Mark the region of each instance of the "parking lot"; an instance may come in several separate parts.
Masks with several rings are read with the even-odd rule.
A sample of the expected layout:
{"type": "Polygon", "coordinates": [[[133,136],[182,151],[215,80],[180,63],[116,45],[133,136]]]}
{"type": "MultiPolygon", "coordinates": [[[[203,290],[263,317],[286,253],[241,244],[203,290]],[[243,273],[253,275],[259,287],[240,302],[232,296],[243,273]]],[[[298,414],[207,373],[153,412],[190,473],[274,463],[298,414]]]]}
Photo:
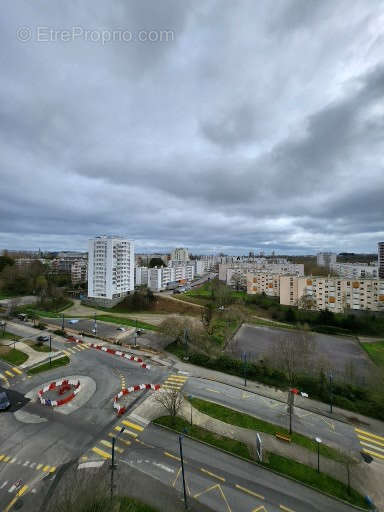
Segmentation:
{"type": "MultiPolygon", "coordinates": [[[[128,336],[132,332],[132,328],[126,326],[122,326],[123,330],[119,329],[119,324],[114,324],[96,321],[96,333],[98,337],[105,338],[124,338],[124,332],[128,336]]],[[[65,318],[64,321],[64,329],[69,329],[86,334],[95,334],[93,330],[95,329],[95,321],[90,319],[75,319],[77,318],[69,319],[65,318]]],[[[50,324],[54,324],[61,328],[63,323],[63,320],[58,318],[48,318],[44,320],[50,324]]]]}
{"type": "MultiPolygon", "coordinates": [[[[313,360],[318,369],[324,363],[331,368],[335,376],[344,376],[344,374],[352,371],[360,384],[364,384],[368,382],[370,376],[375,373],[376,368],[365,352],[354,338],[337,336],[326,335],[312,332],[307,334],[312,338],[314,347],[313,360]]],[[[282,336],[291,336],[293,343],[295,338],[295,330],[288,330],[244,324],[239,330],[228,346],[226,351],[236,358],[240,359],[243,353],[246,352],[248,360],[256,362],[268,358],[273,344],[277,344],[282,336]]]]}

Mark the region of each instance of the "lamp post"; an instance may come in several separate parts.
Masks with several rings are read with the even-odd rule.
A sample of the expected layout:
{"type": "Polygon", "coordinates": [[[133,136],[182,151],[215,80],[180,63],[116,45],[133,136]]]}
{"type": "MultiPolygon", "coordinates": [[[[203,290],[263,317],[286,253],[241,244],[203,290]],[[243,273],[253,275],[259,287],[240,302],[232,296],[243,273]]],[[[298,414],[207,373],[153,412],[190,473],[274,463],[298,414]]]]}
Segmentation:
{"type": "Polygon", "coordinates": [[[64,326],[65,328],[64,322],[65,324],[64,315],[63,313],[62,318],[62,331],[64,331],[64,326]]]}
{"type": "Polygon", "coordinates": [[[182,446],[182,442],[183,434],[179,435],[179,440],[180,456],[182,473],[183,491],[184,498],[184,502],[185,510],[189,509],[188,508],[187,498],[185,480],[184,466],[183,455],[182,446]]]}
{"type": "Polygon", "coordinates": [[[322,442],[321,438],[317,437],[316,436],[315,440],[317,444],[317,456],[318,454],[317,461],[317,471],[319,474],[320,470],[320,445],[322,442]]]}
{"type": "MultiPolygon", "coordinates": [[[[192,426],[193,423],[192,418],[192,402],[190,402],[191,407],[190,408],[190,425],[192,426]]],[[[190,401],[191,401],[191,400],[193,397],[194,396],[190,395],[188,397],[190,401]]]]}
{"type": "Polygon", "coordinates": [[[247,387],[247,357],[246,352],[243,352],[243,356],[244,372],[244,386],[247,387]]]}
{"type": "Polygon", "coordinates": [[[329,375],[330,393],[330,412],[332,415],[333,411],[333,375],[331,372],[329,375]]]}
{"type": "Polygon", "coordinates": [[[96,311],[94,314],[94,333],[96,337],[97,334],[97,324],[96,315],[96,311]]]}
{"type": "Polygon", "coordinates": [[[51,367],[51,350],[52,352],[51,343],[52,337],[50,334],[49,339],[50,354],[49,361],[51,367]]]}
{"type": "MultiPolygon", "coordinates": [[[[110,494],[110,498],[111,502],[113,501],[114,481],[114,472],[117,467],[115,463],[115,448],[116,436],[112,437],[111,456],[111,463],[110,467],[111,471],[110,494]]],[[[122,433],[125,429],[125,427],[122,427],[119,433],[122,433]]]]}

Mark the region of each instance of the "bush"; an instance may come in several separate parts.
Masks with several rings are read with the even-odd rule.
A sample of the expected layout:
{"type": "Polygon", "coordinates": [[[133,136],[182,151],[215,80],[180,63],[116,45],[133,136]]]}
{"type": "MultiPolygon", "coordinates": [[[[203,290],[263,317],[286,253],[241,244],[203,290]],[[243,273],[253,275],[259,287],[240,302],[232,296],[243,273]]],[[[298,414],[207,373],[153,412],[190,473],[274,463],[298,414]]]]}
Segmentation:
{"type": "Polygon", "coordinates": [[[56,329],[58,330],[53,331],[54,334],[62,336],[66,336],[66,331],[61,329],[56,329]]]}

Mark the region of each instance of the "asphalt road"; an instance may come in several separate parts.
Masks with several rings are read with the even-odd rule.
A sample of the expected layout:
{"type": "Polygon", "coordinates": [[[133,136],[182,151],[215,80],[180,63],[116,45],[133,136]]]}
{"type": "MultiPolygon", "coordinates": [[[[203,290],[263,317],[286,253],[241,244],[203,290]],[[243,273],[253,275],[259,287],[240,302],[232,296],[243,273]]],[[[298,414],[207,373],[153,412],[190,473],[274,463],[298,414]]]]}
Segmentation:
{"type": "MultiPolygon", "coordinates": [[[[16,491],[12,488],[12,484],[19,480],[27,484],[30,491],[37,490],[42,479],[52,477],[58,467],[62,464],[78,457],[87,450],[98,437],[117,420],[112,405],[113,396],[121,389],[123,380],[126,386],[144,383],[158,383],[164,380],[169,371],[165,368],[153,366],[149,371],[141,368],[137,363],[93,349],[80,349],[77,345],[58,340],[56,336],[51,344],[58,349],[63,349],[70,354],[71,364],[30,378],[24,372],[9,379],[11,390],[17,390],[22,395],[34,388],[68,375],[86,375],[92,378],[96,384],[96,391],[87,403],[69,415],[65,415],[52,408],[44,407],[39,404],[27,402],[21,410],[43,420],[38,423],[24,423],[17,420],[11,410],[0,414],[0,509],[6,506],[16,491]]],[[[20,326],[14,329],[18,334],[35,333],[34,329],[24,326],[20,326]]],[[[2,362],[0,367],[8,367],[2,362]]],[[[28,504],[28,494],[24,499],[28,504]]]]}
{"type": "MultiPolygon", "coordinates": [[[[257,417],[264,420],[289,429],[289,416],[287,410],[287,404],[268,398],[223,384],[208,380],[190,377],[185,385],[184,390],[187,394],[212,401],[222,405],[257,417]]],[[[311,438],[318,436],[327,444],[336,448],[355,451],[357,454],[361,449],[354,428],[350,425],[300,408],[295,406],[293,417],[293,430],[311,438]]]]}
{"type": "MultiPolygon", "coordinates": [[[[128,465],[170,486],[181,489],[178,437],[173,433],[155,426],[139,424],[128,415],[118,419],[112,409],[112,399],[124,381],[126,385],[141,383],[160,383],[170,374],[169,369],[153,366],[150,371],[143,370],[135,363],[91,349],[81,348],[55,337],[52,344],[55,348],[70,351],[71,362],[69,366],[29,378],[23,372],[10,379],[12,390],[17,390],[21,395],[42,384],[67,375],[87,375],[96,382],[96,392],[81,408],[67,415],[33,402],[22,401],[20,411],[35,415],[39,423],[23,423],[17,420],[12,411],[2,414],[0,424],[0,507],[6,512],[17,490],[14,484],[18,482],[22,489],[28,486],[26,493],[17,503],[23,511],[38,512],[43,498],[64,463],[84,459],[92,464],[109,460],[110,438],[125,424],[127,431],[119,436],[125,439],[117,442],[120,466],[128,465]]],[[[275,512],[283,510],[295,512],[326,511],[343,512],[351,508],[256,466],[185,438],[184,443],[184,455],[186,459],[186,477],[189,493],[198,500],[218,511],[239,512],[246,511],[275,512]]],[[[282,422],[287,420],[279,406],[271,407],[257,396],[243,396],[240,390],[227,386],[190,377],[183,386],[186,393],[215,400],[232,407],[252,413],[262,413],[266,420],[279,417],[282,422]]],[[[36,333],[32,328],[22,325],[13,329],[19,334],[36,333]]],[[[294,426],[311,431],[304,422],[294,426]]],[[[324,439],[332,438],[332,434],[321,431],[324,439]]],[[[348,436],[341,432],[337,423],[337,436],[348,436]]]]}
{"type": "MultiPolygon", "coordinates": [[[[313,358],[314,364],[320,368],[320,363],[325,368],[331,367],[334,375],[343,377],[345,373],[352,373],[359,384],[365,385],[375,368],[372,362],[356,340],[350,337],[333,336],[316,333],[308,333],[314,343],[314,351],[313,358]]],[[[294,341],[295,331],[264,326],[256,326],[248,324],[244,324],[236,334],[227,349],[233,356],[240,359],[243,353],[246,352],[249,360],[253,360],[257,361],[267,358],[271,351],[271,346],[278,343],[280,336],[290,336],[294,341]]]]}

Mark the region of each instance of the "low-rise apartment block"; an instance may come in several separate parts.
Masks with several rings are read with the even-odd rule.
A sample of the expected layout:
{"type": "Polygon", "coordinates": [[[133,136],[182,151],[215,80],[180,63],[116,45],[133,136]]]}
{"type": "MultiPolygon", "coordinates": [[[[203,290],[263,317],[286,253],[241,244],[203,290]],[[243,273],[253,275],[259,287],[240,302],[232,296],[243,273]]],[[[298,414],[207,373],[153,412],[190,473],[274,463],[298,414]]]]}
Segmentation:
{"type": "Polygon", "coordinates": [[[246,273],[276,274],[274,275],[287,275],[304,276],[304,264],[297,264],[286,261],[285,262],[275,263],[256,263],[252,262],[223,264],[219,264],[219,279],[226,282],[227,285],[232,285],[234,275],[242,274],[245,284],[247,280],[246,273]],[[226,272],[229,270],[236,270],[238,273],[230,272],[226,272]]]}
{"type": "Polygon", "coordinates": [[[348,309],[355,310],[384,311],[384,280],[376,279],[363,279],[357,280],[334,277],[307,277],[281,276],[280,281],[280,303],[306,309],[323,310],[327,309],[335,313],[348,311],[348,309]]]}
{"type": "Polygon", "coordinates": [[[263,293],[269,296],[273,296],[280,297],[280,275],[275,274],[263,273],[258,273],[250,272],[246,274],[247,292],[249,294],[259,294],[263,293]]]}
{"type": "Polygon", "coordinates": [[[88,276],[88,261],[83,259],[79,260],[75,260],[72,264],[71,267],[71,280],[72,284],[78,284],[87,282],[88,276]]]}
{"type": "Polygon", "coordinates": [[[337,259],[337,255],[336,253],[328,252],[321,252],[317,254],[317,265],[319,266],[330,267],[330,265],[336,263],[337,259]]]}
{"type": "Polygon", "coordinates": [[[370,265],[359,263],[333,263],[330,265],[330,269],[341,277],[349,278],[354,279],[375,278],[377,279],[379,275],[379,269],[377,265],[370,265]]]}

